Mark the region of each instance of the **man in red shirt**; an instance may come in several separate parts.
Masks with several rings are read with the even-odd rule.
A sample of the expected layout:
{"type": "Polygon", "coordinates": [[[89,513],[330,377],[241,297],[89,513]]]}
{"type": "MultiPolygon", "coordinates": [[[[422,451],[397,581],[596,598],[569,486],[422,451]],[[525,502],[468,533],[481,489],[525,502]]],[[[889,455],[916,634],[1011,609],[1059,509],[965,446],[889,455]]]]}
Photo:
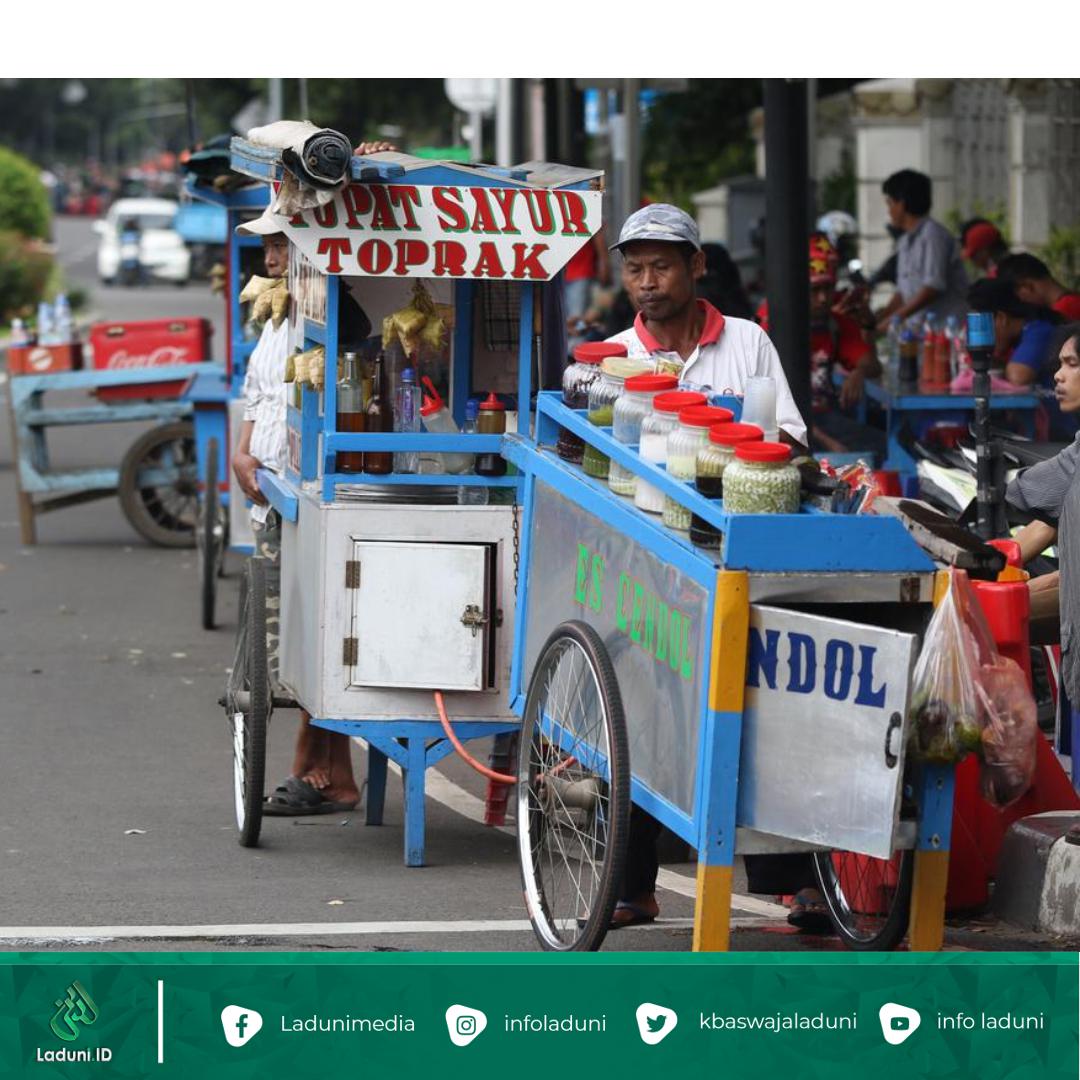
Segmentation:
{"type": "MultiPolygon", "coordinates": [[[[843,411],[855,407],[862,397],[865,379],[877,377],[881,371],[874,344],[875,322],[868,306],[865,291],[853,289],[838,301],[836,289],[839,254],[824,234],[815,232],[810,238],[809,255],[811,335],[811,379],[812,435],[816,449],[834,452],[869,450],[884,455],[885,433],[860,423],[843,411]],[[834,380],[836,369],[846,373],[838,393],[834,380]]],[[[763,303],[758,314],[759,323],[768,330],[767,304],[763,303]]]]}
{"type": "Polygon", "coordinates": [[[1019,300],[1035,307],[1049,307],[1063,317],[1066,322],[1080,321],[1080,294],[1068,289],[1053,277],[1045,263],[1029,253],[1017,253],[1007,257],[998,264],[998,278],[1011,284],[1019,300]]]}

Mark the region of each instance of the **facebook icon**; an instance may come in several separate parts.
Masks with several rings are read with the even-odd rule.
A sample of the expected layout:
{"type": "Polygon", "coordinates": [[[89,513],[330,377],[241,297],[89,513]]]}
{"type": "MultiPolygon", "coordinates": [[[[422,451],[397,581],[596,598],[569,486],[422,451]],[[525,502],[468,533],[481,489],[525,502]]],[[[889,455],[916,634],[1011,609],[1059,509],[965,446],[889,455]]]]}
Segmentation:
{"type": "Polygon", "coordinates": [[[221,1015],[223,1030],[227,1043],[234,1047],[241,1047],[253,1038],[261,1029],[263,1022],[261,1014],[255,1010],[237,1005],[230,1005],[223,1009],[221,1015]]]}

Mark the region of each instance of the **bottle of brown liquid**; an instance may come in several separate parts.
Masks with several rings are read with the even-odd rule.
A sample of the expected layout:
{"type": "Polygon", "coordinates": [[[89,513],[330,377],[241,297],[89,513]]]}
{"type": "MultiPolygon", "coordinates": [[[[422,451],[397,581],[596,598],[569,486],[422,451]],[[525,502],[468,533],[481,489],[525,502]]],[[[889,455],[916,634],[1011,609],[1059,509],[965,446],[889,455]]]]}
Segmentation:
{"type": "MultiPolygon", "coordinates": [[[[504,434],[506,429],[506,417],[505,406],[492,391],[486,400],[479,404],[478,430],[479,434],[504,434]]],[[[477,475],[496,477],[505,475],[507,470],[507,461],[497,453],[477,454],[474,470],[477,475]]]]}
{"type": "MultiPolygon", "coordinates": [[[[372,386],[372,395],[366,411],[366,429],[368,433],[385,433],[393,431],[393,415],[391,406],[386,396],[382,353],[376,358],[372,386]]],[[[383,475],[393,472],[393,452],[370,452],[364,454],[364,473],[383,475]]]]}
{"type": "MultiPolygon", "coordinates": [[[[345,352],[343,356],[343,373],[336,387],[337,403],[337,430],[343,433],[363,432],[366,428],[360,358],[356,352],[345,352]]],[[[357,451],[342,451],[337,454],[337,471],[341,473],[359,473],[364,471],[364,453],[357,451]]]]}

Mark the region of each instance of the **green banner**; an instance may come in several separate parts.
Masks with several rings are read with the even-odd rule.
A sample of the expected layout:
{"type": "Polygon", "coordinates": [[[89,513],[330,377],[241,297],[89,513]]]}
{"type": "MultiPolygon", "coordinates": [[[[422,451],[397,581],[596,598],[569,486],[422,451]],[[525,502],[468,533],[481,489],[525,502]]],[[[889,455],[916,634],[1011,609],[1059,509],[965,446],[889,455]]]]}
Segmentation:
{"type": "Polygon", "coordinates": [[[432,1074],[552,1078],[669,1074],[680,1077],[756,1077],[768,1072],[782,1080],[862,1078],[1076,1078],[1078,1071],[1078,963],[1076,954],[796,954],[523,956],[246,954],[67,954],[11,954],[0,960],[0,1076],[153,1078],[428,1077],[432,1074]]]}

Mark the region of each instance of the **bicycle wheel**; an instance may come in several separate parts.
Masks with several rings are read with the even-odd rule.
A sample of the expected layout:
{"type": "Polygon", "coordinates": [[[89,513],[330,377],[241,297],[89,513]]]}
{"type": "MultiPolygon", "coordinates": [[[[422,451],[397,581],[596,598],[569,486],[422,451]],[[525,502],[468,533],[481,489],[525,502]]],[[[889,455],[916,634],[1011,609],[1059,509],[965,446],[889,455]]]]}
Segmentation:
{"type": "Polygon", "coordinates": [[[225,535],[225,527],[218,486],[218,442],[216,438],[210,438],[207,445],[204,497],[199,506],[196,534],[201,600],[201,621],[204,629],[211,630],[215,628],[216,584],[223,564],[225,535]]]}
{"type": "Polygon", "coordinates": [[[545,643],[530,683],[524,713],[517,772],[518,847],[523,887],[529,917],[543,949],[558,951],[598,950],[610,925],[623,872],[630,814],[630,764],[625,718],[613,666],[598,633],[582,622],[561,623],[545,643]]]}
{"type": "Polygon", "coordinates": [[[121,465],[118,488],[122,508],[132,527],[151,543],[169,547],[192,547],[196,541],[197,495],[198,476],[193,425],[187,421],[176,421],[159,426],[141,436],[128,450],[121,465]]]}
{"type": "Polygon", "coordinates": [[[846,851],[834,851],[814,854],[815,867],[831,920],[842,941],[853,950],[891,950],[900,943],[907,931],[910,912],[914,859],[912,850],[898,852],[888,861],[846,851]]]}
{"type": "Polygon", "coordinates": [[[226,707],[233,747],[234,806],[240,845],[250,848],[257,845],[261,828],[265,781],[266,740],[271,704],[267,659],[266,628],[266,569],[263,560],[253,557],[247,561],[241,588],[241,605],[233,667],[226,694],[226,707]]]}

